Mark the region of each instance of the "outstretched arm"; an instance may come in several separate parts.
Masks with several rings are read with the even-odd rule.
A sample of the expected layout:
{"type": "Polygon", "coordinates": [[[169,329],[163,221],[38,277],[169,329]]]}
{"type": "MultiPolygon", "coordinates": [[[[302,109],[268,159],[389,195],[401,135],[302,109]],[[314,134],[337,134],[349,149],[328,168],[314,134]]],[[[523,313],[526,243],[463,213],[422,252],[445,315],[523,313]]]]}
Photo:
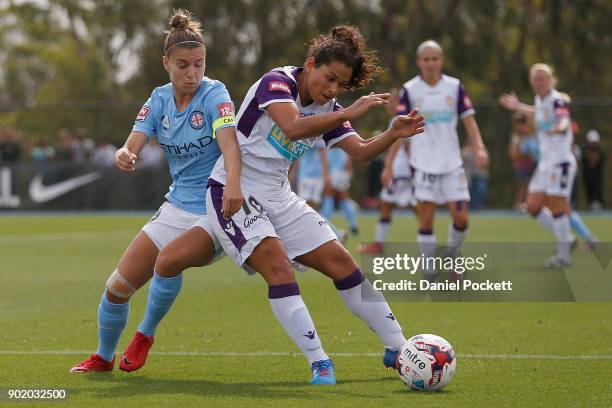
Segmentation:
{"type": "Polygon", "coordinates": [[[514,92],[501,95],[498,100],[501,105],[505,108],[512,111],[519,111],[525,114],[531,118],[535,115],[535,107],[532,105],[525,104],[520,101],[514,92]]]}
{"type": "Polygon", "coordinates": [[[331,130],[341,125],[345,122],[356,118],[360,116],[372,107],[384,104],[386,104],[390,95],[388,93],[380,94],[372,94],[361,97],[348,108],[316,116],[301,117],[297,106],[293,103],[279,102],[270,104],[266,107],[266,111],[287,137],[293,141],[316,136],[331,130]]]}
{"type": "Polygon", "coordinates": [[[364,162],[368,162],[389,148],[393,143],[399,139],[413,136],[420,133],[424,132],[424,119],[423,115],[419,114],[416,108],[407,115],[399,115],[394,121],[390,128],[384,132],[372,138],[365,140],[357,135],[347,137],[336,144],[339,147],[343,149],[353,158],[364,162]]]}

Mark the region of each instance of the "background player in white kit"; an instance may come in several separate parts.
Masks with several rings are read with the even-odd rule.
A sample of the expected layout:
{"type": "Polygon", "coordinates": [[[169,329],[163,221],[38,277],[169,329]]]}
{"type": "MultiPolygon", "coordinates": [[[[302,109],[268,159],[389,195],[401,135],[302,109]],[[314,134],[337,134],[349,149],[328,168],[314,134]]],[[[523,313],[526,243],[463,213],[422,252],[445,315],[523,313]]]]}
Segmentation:
{"type": "MultiPolygon", "coordinates": [[[[460,117],[475,151],[477,165],[485,167],[488,163],[488,154],[474,116],[475,112],[468,96],[459,80],[443,74],[444,55],[441,47],[436,41],[428,40],[418,46],[416,54],[420,74],[404,84],[400,90],[397,114],[404,114],[415,107],[426,117],[427,127],[425,132],[410,139],[410,160],[413,171],[412,178],[417,215],[419,219],[419,229],[417,237],[420,253],[430,256],[436,251],[436,238],[433,230],[435,210],[437,206],[447,204],[453,221],[449,227],[448,249],[451,255],[455,253],[465,238],[468,226],[468,204],[470,197],[460,152],[460,146],[456,128],[460,117]]],[[[426,271],[432,278],[437,271],[426,271]]]]}
{"type": "Polygon", "coordinates": [[[540,149],[540,159],[528,187],[527,209],[529,213],[548,229],[552,230],[557,240],[557,253],[545,262],[544,267],[555,268],[570,265],[570,254],[573,238],[570,231],[569,214],[571,210],[570,198],[572,186],[576,173],[576,161],[572,151],[573,135],[569,105],[561,93],[555,89],[555,80],[552,69],[548,64],[538,63],[530,68],[530,83],[535,94],[535,105],[522,104],[513,93],[500,96],[500,103],[509,110],[520,111],[535,119],[537,133],[540,149]]]}
{"type": "MultiPolygon", "coordinates": [[[[162,206],[130,244],[108,280],[98,310],[98,348],[95,354],[73,367],[70,372],[75,373],[109,371],[114,367],[116,345],[128,318],[130,297],[152,277],[146,314],[128,348],[148,351],[153,342],[155,325],[171,304],[164,292],[169,288],[180,288],[181,276],[168,280],[153,274],[159,251],[171,241],[189,228],[199,232],[198,255],[194,261],[197,266],[206,265],[214,259],[219,246],[208,224],[204,196],[206,183],[212,168],[223,151],[228,174],[228,184],[223,199],[227,217],[237,211],[242,202],[239,177],[240,171],[240,158],[235,133],[235,122],[233,104],[225,87],[221,82],[204,77],[205,65],[205,47],[199,23],[191,19],[190,13],[178,9],[170,19],[170,29],[167,33],[164,46],[163,64],[171,79],[171,83],[155,89],[137,116],[133,129],[125,144],[116,154],[116,164],[119,169],[130,172],[135,170],[139,152],[150,139],[157,138],[166,156],[173,182],[162,206]]],[[[136,358],[122,358],[120,368],[132,372],[136,358]]]]}
{"type": "MultiPolygon", "coordinates": [[[[402,139],[393,144],[387,152],[384,162],[384,167],[380,175],[381,184],[382,186],[379,197],[380,201],[379,208],[379,220],[376,226],[374,241],[368,244],[361,245],[358,249],[359,253],[370,254],[381,254],[384,250],[384,244],[390,228],[392,220],[392,212],[395,207],[406,207],[414,205],[412,188],[410,163],[409,156],[409,148],[410,144],[409,139],[402,139]]],[[[391,116],[394,117],[396,113],[398,102],[398,93],[397,89],[392,89],[389,103],[386,107],[391,116]]]]}
{"type": "Polygon", "coordinates": [[[287,66],[270,71],[250,88],[240,108],[237,125],[242,161],[241,185],[245,199],[242,209],[230,218],[223,211],[223,193],[228,178],[221,160],[217,162],[209,180],[206,200],[211,212],[215,235],[223,240],[222,245],[235,264],[258,271],[268,283],[268,297],[276,318],[307,358],[312,368],[311,384],[332,384],[336,382],[333,364],[323,349],[309,313],[302,299],[289,260],[293,260],[324,273],[331,278],[349,309],[375,331],[385,346],[383,364],[395,368],[397,353],[405,341],[401,328],[382,295],[373,289],[347,250],[340,245],[325,219],[292,192],[287,177],[292,162],[299,158],[319,140],[324,140],[328,147],[334,146],[344,149],[353,157],[367,161],[379,154],[400,138],[423,132],[423,116],[414,111],[398,117],[391,128],[379,136],[366,140],[359,137],[348,120],[358,117],[372,107],[386,103],[389,94],[370,94],[360,98],[345,110],[336,101],[336,96],[346,90],[363,87],[380,71],[372,54],[366,50],[364,39],[355,27],[337,25],[329,34],[316,37],[308,52],[308,58],[302,67],[287,66]],[[371,295],[370,301],[362,301],[362,292],[371,295]]]}

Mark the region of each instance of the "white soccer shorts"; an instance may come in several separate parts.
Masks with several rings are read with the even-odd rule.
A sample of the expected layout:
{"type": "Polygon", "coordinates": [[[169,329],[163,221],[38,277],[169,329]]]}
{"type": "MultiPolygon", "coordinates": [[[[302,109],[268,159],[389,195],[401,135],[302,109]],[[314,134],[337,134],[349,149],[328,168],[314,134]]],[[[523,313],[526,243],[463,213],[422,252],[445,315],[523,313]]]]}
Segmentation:
{"type": "Polygon", "coordinates": [[[463,167],[460,167],[451,172],[442,174],[432,174],[424,172],[418,169],[413,169],[413,175],[412,182],[414,186],[414,196],[417,202],[432,202],[441,205],[451,202],[464,201],[469,201],[470,197],[468,185],[463,167]]]}
{"type": "Polygon", "coordinates": [[[257,245],[267,237],[280,238],[290,260],[313,250],[330,241],[335,240],[336,236],[323,218],[307,204],[305,200],[299,197],[289,189],[287,182],[281,191],[271,192],[256,192],[243,187],[244,202],[242,208],[228,220],[224,218],[221,210],[222,206],[223,185],[215,184],[208,186],[206,198],[210,224],[213,230],[225,252],[237,265],[242,267],[257,245]]]}
{"type": "Polygon", "coordinates": [[[571,196],[572,186],[576,176],[577,166],[575,161],[567,161],[558,163],[539,163],[529,183],[528,192],[542,192],[550,196],[558,196],[568,198],[571,196]]]}
{"type": "Polygon", "coordinates": [[[321,202],[322,194],[324,187],[325,181],[321,178],[304,178],[299,180],[298,185],[298,195],[305,200],[311,202],[318,204],[321,202]]]}
{"type": "Polygon", "coordinates": [[[198,226],[206,230],[212,238],[215,245],[215,257],[211,263],[217,260],[222,256],[220,243],[214,234],[210,225],[207,215],[196,214],[180,209],[171,203],[166,201],[161,206],[148,223],[144,225],[142,229],[160,250],[166,245],[183,233],[192,227],[198,226]]]}
{"type": "Polygon", "coordinates": [[[415,204],[411,179],[410,177],[394,177],[391,184],[388,186],[383,186],[380,193],[379,198],[384,202],[393,204],[397,206],[404,207],[415,204]]]}
{"type": "Polygon", "coordinates": [[[352,172],[348,171],[335,171],[330,174],[331,184],[334,189],[338,191],[343,192],[347,191],[350,187],[352,175],[352,172]]]}

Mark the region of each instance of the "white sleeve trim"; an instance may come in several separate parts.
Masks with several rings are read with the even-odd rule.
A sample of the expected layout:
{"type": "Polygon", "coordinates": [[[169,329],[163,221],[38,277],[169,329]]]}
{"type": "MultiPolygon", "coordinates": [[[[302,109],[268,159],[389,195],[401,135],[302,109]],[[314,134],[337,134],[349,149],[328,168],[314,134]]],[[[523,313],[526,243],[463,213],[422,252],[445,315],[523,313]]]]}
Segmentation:
{"type": "Polygon", "coordinates": [[[292,99],[272,99],[274,100],[270,100],[258,106],[259,109],[263,109],[273,103],[294,103],[295,105],[295,101],[292,99]]]}
{"type": "Polygon", "coordinates": [[[468,116],[475,115],[475,110],[472,108],[463,112],[460,116],[461,120],[462,119],[468,116]]]}
{"type": "Polygon", "coordinates": [[[357,132],[350,132],[336,138],[332,139],[328,142],[326,142],[326,143],[328,149],[332,147],[337,143],[343,140],[349,136],[356,135],[354,136],[359,136],[357,132]]]}

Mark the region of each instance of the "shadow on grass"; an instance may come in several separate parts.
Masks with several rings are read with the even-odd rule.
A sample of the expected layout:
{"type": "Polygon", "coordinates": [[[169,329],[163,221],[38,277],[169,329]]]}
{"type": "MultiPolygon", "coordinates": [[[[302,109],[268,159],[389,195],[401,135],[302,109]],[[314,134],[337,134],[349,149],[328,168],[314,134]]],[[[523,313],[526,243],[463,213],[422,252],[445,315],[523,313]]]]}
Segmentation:
{"type": "Polygon", "coordinates": [[[268,399],[285,399],[289,398],[315,401],[327,394],[338,396],[369,399],[375,398],[377,395],[351,392],[342,386],[359,386],[359,384],[378,383],[400,379],[387,377],[380,377],[365,379],[347,379],[339,381],[337,386],[312,386],[305,381],[224,382],[207,379],[164,379],[122,374],[100,373],[95,375],[88,376],[86,380],[99,383],[105,387],[93,389],[89,387],[72,388],[72,393],[81,395],[91,393],[91,397],[102,398],[114,398],[121,397],[182,394],[203,397],[225,397],[238,398],[242,397],[268,399]]]}

